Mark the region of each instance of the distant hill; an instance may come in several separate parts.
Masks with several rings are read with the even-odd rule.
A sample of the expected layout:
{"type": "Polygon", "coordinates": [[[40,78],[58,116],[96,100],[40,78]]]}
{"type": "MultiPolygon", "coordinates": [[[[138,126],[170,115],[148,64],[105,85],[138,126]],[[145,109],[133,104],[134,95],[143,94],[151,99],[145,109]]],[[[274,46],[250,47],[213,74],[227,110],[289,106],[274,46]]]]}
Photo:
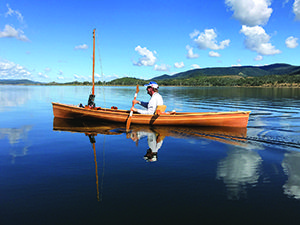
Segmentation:
{"type": "Polygon", "coordinates": [[[42,84],[39,82],[37,82],[26,79],[0,79],[0,84],[4,84],[9,85],[7,84],[16,85],[21,85],[21,84],[25,85],[38,84],[42,84]]]}
{"type": "MultiPolygon", "coordinates": [[[[296,83],[300,84],[300,66],[295,66],[287,64],[278,63],[265,66],[247,66],[225,67],[220,67],[197,69],[190,70],[172,75],[166,74],[149,79],[157,81],[162,85],[166,85],[209,86],[234,86],[238,85],[243,86],[260,86],[266,84],[270,84],[274,85],[277,83],[296,83]],[[289,76],[291,75],[298,75],[296,76],[289,76]],[[223,78],[222,82],[219,81],[223,78]]],[[[37,82],[26,79],[15,80],[13,79],[0,79],[0,85],[8,84],[9,85],[92,85],[90,81],[80,82],[77,81],[65,83],[55,83],[57,82],[43,83],[37,82]]],[[[125,77],[106,82],[103,84],[110,85],[137,85],[135,84],[143,85],[147,80],[129,77],[125,77]]],[[[98,81],[95,85],[102,85],[102,82],[98,81]]]]}
{"type": "Polygon", "coordinates": [[[200,76],[228,76],[237,75],[245,77],[260,77],[268,75],[291,75],[300,74],[300,66],[295,66],[287,64],[272,64],[265,66],[247,66],[225,67],[218,67],[210,68],[196,69],[190,70],[172,75],[164,75],[152,78],[154,80],[179,79],[193,78],[200,76]]]}

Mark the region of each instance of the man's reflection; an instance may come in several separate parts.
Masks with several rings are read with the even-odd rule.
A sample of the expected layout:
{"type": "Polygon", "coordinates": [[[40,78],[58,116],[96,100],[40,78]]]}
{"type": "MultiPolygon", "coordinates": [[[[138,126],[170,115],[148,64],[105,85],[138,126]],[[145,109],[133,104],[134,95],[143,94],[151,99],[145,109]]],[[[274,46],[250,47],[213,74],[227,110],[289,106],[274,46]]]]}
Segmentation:
{"type": "Polygon", "coordinates": [[[151,130],[147,130],[149,131],[133,131],[131,134],[131,139],[137,143],[140,140],[147,137],[148,145],[149,147],[145,155],[144,154],[144,159],[148,162],[153,162],[157,161],[157,155],[158,151],[161,147],[163,142],[164,137],[162,136],[158,133],[151,130]]]}

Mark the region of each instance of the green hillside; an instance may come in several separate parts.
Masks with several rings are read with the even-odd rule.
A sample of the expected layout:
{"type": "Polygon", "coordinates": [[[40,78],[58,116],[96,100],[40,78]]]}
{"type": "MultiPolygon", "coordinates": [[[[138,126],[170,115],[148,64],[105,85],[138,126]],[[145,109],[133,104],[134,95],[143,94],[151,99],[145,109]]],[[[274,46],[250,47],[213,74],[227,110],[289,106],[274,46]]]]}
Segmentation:
{"type": "MultiPolygon", "coordinates": [[[[150,79],[158,82],[162,86],[242,86],[246,87],[253,86],[266,86],[277,87],[279,86],[300,87],[300,66],[295,66],[287,64],[271,64],[273,65],[261,66],[251,66],[229,67],[221,67],[197,69],[190,70],[172,75],[168,75],[166,74],[150,79]]],[[[27,85],[87,85],[89,86],[93,84],[89,81],[82,82],[76,81],[65,83],[58,83],[54,82],[46,83],[41,83],[28,80],[0,80],[0,84],[27,85]]],[[[98,81],[95,85],[110,85],[119,86],[142,85],[150,81],[146,80],[129,77],[117,79],[107,82],[98,81]]]]}
{"type": "Polygon", "coordinates": [[[42,83],[38,82],[37,82],[26,79],[2,79],[1,81],[0,79],[0,84],[4,84],[9,85],[9,84],[14,85],[21,85],[21,84],[25,85],[40,84],[42,83]]]}
{"type": "Polygon", "coordinates": [[[221,67],[211,68],[195,69],[180,73],[170,76],[166,75],[160,76],[153,78],[154,80],[177,79],[181,79],[192,78],[202,76],[231,76],[236,75],[246,77],[260,77],[268,75],[285,75],[300,74],[300,66],[294,66],[287,64],[274,64],[266,66],[251,66],[229,67],[221,67]]]}
{"type": "MultiPolygon", "coordinates": [[[[246,87],[257,86],[267,86],[272,87],[287,86],[300,87],[300,67],[286,64],[271,64],[273,65],[254,67],[255,66],[232,67],[208,68],[191,70],[173,75],[164,75],[150,79],[158,82],[162,86],[242,86],[246,87]]],[[[143,84],[149,81],[132,78],[121,78],[106,83],[109,85],[130,85],[143,84]]]]}

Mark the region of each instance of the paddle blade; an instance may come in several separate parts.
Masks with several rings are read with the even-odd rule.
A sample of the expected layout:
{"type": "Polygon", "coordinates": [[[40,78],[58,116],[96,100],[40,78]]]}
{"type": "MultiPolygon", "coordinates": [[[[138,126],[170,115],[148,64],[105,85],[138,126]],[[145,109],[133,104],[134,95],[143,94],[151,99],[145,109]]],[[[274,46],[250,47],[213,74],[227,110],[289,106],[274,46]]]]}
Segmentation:
{"type": "Polygon", "coordinates": [[[131,118],[132,118],[130,115],[129,117],[126,124],[126,131],[128,131],[130,127],[131,122],[131,118]]]}
{"type": "MultiPolygon", "coordinates": [[[[131,109],[129,117],[126,124],[126,131],[128,131],[130,127],[132,115],[133,115],[133,111],[131,109]]],[[[134,98],[134,100],[136,100],[138,92],[139,92],[139,88],[138,83],[136,87],[136,92],[134,98]]],[[[134,106],[134,105],[135,104],[131,105],[134,106]]]]}

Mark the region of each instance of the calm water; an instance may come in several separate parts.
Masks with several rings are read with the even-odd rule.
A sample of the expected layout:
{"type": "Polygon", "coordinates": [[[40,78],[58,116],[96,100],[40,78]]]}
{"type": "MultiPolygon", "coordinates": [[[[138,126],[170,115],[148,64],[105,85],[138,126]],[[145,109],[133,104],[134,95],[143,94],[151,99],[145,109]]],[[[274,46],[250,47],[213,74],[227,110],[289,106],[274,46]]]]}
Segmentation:
{"type": "MultiPolygon", "coordinates": [[[[235,130],[199,128],[168,128],[132,126],[132,131],[126,135],[123,125],[109,124],[94,124],[93,128],[87,129],[88,123],[79,124],[64,120],[54,120],[51,101],[72,104],[86,104],[91,87],[43,87],[21,86],[0,86],[0,224],[160,224],[299,224],[300,214],[300,89],[230,88],[181,88],[161,87],[160,92],[163,96],[168,111],[220,111],[251,110],[248,128],[235,130]],[[153,153],[157,152],[156,162],[153,153]],[[147,152],[150,147],[154,152],[147,152]]],[[[116,106],[121,109],[129,109],[135,92],[135,87],[96,87],[96,105],[106,107],[116,106]]],[[[149,99],[142,87],[137,99],[149,99]]]]}

